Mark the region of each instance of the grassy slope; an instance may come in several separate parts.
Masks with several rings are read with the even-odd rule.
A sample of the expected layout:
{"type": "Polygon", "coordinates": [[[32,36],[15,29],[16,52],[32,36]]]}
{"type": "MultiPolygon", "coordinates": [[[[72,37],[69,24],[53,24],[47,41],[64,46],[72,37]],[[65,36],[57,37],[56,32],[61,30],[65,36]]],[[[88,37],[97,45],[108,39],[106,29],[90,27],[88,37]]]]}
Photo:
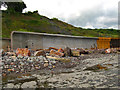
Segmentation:
{"type": "Polygon", "coordinates": [[[87,36],[92,37],[107,36],[116,37],[120,37],[120,30],[106,29],[86,29],[78,28],[66,23],[59,20],[55,18],[54,19],[50,19],[44,16],[39,15],[36,13],[31,14],[33,13],[20,14],[16,13],[17,14],[10,14],[3,12],[2,15],[2,37],[5,38],[10,38],[10,33],[13,31],[18,31],[35,32],[45,33],[60,34],[72,35],[79,36],[87,36]]]}

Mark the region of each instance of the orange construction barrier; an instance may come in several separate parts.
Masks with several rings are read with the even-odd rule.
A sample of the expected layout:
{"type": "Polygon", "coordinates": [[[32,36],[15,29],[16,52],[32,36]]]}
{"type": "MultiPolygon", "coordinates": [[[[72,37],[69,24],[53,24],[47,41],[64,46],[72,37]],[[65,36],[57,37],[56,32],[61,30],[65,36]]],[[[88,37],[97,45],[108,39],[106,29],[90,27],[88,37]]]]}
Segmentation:
{"type": "Polygon", "coordinates": [[[97,48],[99,49],[103,49],[110,48],[110,44],[111,38],[102,37],[98,37],[100,38],[97,40],[97,48]]]}
{"type": "Polygon", "coordinates": [[[100,49],[114,48],[116,48],[120,47],[120,38],[111,38],[103,37],[99,37],[99,39],[97,41],[97,48],[100,49]]]}

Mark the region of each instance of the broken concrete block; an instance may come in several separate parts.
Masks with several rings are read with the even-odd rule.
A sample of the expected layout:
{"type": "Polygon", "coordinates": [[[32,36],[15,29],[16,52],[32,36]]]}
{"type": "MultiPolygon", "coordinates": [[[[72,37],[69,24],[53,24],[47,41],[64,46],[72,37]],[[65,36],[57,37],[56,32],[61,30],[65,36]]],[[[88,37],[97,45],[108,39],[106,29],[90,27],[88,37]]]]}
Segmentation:
{"type": "Polygon", "coordinates": [[[61,47],[60,49],[59,47],[58,52],[64,52],[64,51],[61,47]]]}
{"type": "Polygon", "coordinates": [[[48,49],[44,49],[45,53],[49,53],[51,51],[48,49]]]}
{"type": "Polygon", "coordinates": [[[72,55],[75,56],[80,56],[80,51],[74,50],[72,50],[72,55]]]}
{"type": "Polygon", "coordinates": [[[64,53],[63,53],[53,50],[50,51],[50,56],[60,56],[60,57],[64,56],[64,53]]]}
{"type": "Polygon", "coordinates": [[[56,59],[58,57],[46,56],[47,58],[52,59],[56,59]]]}
{"type": "Polygon", "coordinates": [[[107,49],[106,48],[105,53],[109,53],[107,54],[111,53],[111,49],[107,49]]]}
{"type": "Polygon", "coordinates": [[[39,50],[41,51],[36,51],[34,54],[34,56],[45,56],[45,54],[44,50],[39,50]]]}
{"type": "Polygon", "coordinates": [[[29,48],[17,48],[16,52],[17,56],[19,55],[26,56],[30,56],[31,55],[30,50],[27,49],[29,48]]]}
{"type": "Polygon", "coordinates": [[[49,51],[50,50],[52,49],[57,51],[58,49],[54,47],[49,47],[49,51]]]}
{"type": "Polygon", "coordinates": [[[48,61],[46,60],[43,62],[48,63],[48,61]]]}
{"type": "Polygon", "coordinates": [[[61,58],[49,56],[45,56],[48,57],[46,58],[53,59],[64,62],[70,62],[70,59],[68,58],[61,58]]]}

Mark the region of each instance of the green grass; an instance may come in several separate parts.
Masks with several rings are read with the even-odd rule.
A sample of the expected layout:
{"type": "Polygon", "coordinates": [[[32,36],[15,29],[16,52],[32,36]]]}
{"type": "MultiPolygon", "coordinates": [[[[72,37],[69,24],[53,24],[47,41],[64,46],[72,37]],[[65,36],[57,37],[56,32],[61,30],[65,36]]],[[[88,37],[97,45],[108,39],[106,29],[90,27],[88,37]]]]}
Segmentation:
{"type": "Polygon", "coordinates": [[[50,19],[44,16],[40,15],[36,13],[24,13],[26,14],[21,13],[17,13],[11,14],[4,11],[2,14],[2,37],[5,38],[10,38],[10,35],[12,31],[16,31],[33,32],[45,33],[58,34],[62,34],[71,35],[80,36],[97,37],[101,37],[99,36],[106,37],[120,37],[120,30],[110,29],[84,29],[80,27],[78,28],[66,23],[66,22],[61,21],[56,18],[50,19]]]}

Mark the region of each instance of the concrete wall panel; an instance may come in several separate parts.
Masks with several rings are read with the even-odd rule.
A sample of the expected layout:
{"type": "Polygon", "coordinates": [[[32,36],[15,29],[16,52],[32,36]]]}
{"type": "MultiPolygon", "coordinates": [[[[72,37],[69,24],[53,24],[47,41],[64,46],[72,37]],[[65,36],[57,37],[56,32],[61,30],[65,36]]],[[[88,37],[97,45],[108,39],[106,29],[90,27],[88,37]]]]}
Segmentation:
{"type": "Polygon", "coordinates": [[[82,38],[84,39],[80,38],[75,38],[71,37],[73,38],[69,37],[60,37],[56,36],[58,37],[54,36],[43,36],[43,48],[54,47],[58,48],[62,47],[60,48],[65,48],[67,46],[71,48],[91,48],[91,45],[94,46],[94,43],[97,47],[96,39],[86,39],[82,38]]]}
{"type": "Polygon", "coordinates": [[[42,43],[42,36],[38,35],[27,34],[23,34],[19,33],[21,34],[17,33],[16,35],[16,33],[12,35],[12,42],[13,46],[12,44],[13,49],[20,48],[26,48],[24,47],[28,46],[28,48],[34,49],[39,48],[43,48],[42,43]]]}
{"type": "Polygon", "coordinates": [[[81,37],[77,36],[63,35],[50,34],[36,33],[28,32],[30,33],[26,32],[16,32],[14,31],[11,35],[13,49],[20,48],[25,48],[25,46],[28,46],[28,48],[36,49],[45,48],[54,47],[58,48],[62,47],[60,48],[65,48],[67,46],[71,48],[91,48],[91,45],[93,48],[94,44],[97,46],[97,38],[81,37]]]}
{"type": "Polygon", "coordinates": [[[11,46],[11,40],[9,39],[0,39],[0,48],[4,48],[2,49],[7,50],[7,47],[8,45],[11,46]]]}

